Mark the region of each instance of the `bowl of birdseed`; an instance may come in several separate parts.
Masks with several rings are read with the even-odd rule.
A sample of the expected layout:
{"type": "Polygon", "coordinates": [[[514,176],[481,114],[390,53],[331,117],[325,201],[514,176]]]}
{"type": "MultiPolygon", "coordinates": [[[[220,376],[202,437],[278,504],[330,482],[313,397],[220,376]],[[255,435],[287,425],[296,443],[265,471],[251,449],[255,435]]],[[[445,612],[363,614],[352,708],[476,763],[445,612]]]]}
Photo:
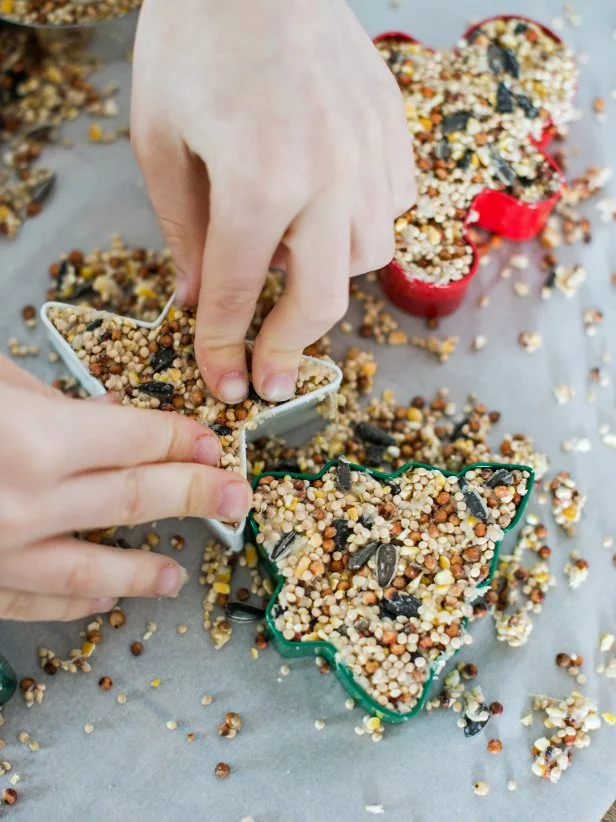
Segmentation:
{"type": "Polygon", "coordinates": [[[122,17],[140,8],[143,0],[0,0],[0,18],[19,25],[41,28],[60,28],[90,26],[122,17]]]}
{"type": "Polygon", "coordinates": [[[267,625],[281,653],[286,656],[324,656],[350,695],[367,711],[390,723],[400,723],[416,715],[425,703],[432,681],[445,662],[466,643],[466,627],[474,600],[490,582],[497,565],[500,542],[521,518],[535,478],[531,468],[519,465],[475,464],[456,474],[419,463],[407,463],[390,475],[338,459],[327,463],[318,474],[308,475],[271,472],[254,479],[254,500],[250,523],[267,570],[278,583],[266,611],[267,625]]]}
{"type": "Polygon", "coordinates": [[[478,254],[466,230],[472,223],[516,241],[536,237],[561,194],[564,182],[560,169],[544,150],[553,131],[563,129],[573,116],[572,102],[577,82],[576,64],[568,47],[543,26],[521,17],[500,17],[481,22],[467,32],[454,51],[432,51],[406,35],[387,33],[375,39],[378,50],[392,71],[401,90],[414,149],[418,191],[416,204],[395,222],[396,251],[393,262],[382,271],[381,283],[390,298],[405,310],[424,316],[442,316],[458,308],[478,265],[478,254]]]}

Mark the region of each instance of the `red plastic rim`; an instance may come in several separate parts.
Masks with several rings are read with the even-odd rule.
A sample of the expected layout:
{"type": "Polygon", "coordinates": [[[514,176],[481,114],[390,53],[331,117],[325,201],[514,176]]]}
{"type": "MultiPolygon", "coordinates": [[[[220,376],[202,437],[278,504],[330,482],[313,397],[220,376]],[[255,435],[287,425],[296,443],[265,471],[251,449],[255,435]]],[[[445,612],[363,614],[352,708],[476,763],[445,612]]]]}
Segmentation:
{"type": "MultiPolygon", "coordinates": [[[[561,171],[546,150],[555,135],[553,123],[547,122],[540,140],[530,141],[561,180],[557,191],[545,200],[529,203],[519,200],[505,192],[486,188],[476,196],[469,208],[465,222],[465,229],[470,223],[470,217],[478,215],[472,224],[514,241],[527,241],[537,236],[563,192],[565,181],[561,171]]],[[[380,279],[384,292],[397,306],[410,313],[429,318],[444,316],[453,312],[459,307],[471,282],[479,267],[479,255],[476,247],[466,230],[463,237],[472,250],[474,259],[469,272],[463,279],[441,285],[431,283],[417,278],[394,259],[380,273],[380,279]]],[[[528,17],[517,15],[496,15],[475,23],[464,32],[462,39],[467,40],[470,34],[488,23],[500,20],[518,20],[536,25],[547,35],[557,42],[562,43],[562,39],[546,26],[528,17]]],[[[401,32],[386,32],[374,38],[375,45],[389,39],[415,43],[430,52],[435,51],[407,33],[401,32]]]]}

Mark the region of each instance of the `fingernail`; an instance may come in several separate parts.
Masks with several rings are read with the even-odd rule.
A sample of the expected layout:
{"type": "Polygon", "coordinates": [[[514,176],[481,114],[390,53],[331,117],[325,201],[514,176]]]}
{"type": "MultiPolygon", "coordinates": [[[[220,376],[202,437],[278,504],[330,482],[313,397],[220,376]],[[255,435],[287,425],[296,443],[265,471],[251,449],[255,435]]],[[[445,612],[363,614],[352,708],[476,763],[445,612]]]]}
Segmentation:
{"type": "Polygon", "coordinates": [[[108,612],[115,606],[119,599],[110,597],[106,598],[97,599],[92,602],[92,608],[93,612],[108,612]]]}
{"type": "Polygon", "coordinates": [[[220,517],[226,520],[233,522],[242,520],[246,515],[250,506],[250,494],[248,493],[246,484],[238,482],[230,482],[225,485],[222,490],[218,512],[220,517]]]}
{"type": "Polygon", "coordinates": [[[271,402],[281,402],[289,399],[295,394],[296,384],[296,374],[291,372],[278,372],[270,375],[264,381],[261,394],[264,399],[271,402]]]}
{"type": "Polygon", "coordinates": [[[224,402],[231,404],[236,404],[244,400],[248,394],[248,384],[245,376],[237,372],[229,372],[221,377],[217,385],[217,396],[224,402]]]}
{"type": "Polygon", "coordinates": [[[218,436],[206,435],[199,438],[196,442],[194,447],[193,456],[195,462],[210,465],[216,465],[219,461],[221,456],[222,450],[218,436]]]}
{"type": "Polygon", "coordinates": [[[157,596],[169,598],[177,596],[183,586],[188,579],[188,574],[182,566],[176,565],[167,565],[160,573],[157,580],[155,592],[157,596]]]}
{"type": "Polygon", "coordinates": [[[176,278],[175,297],[177,302],[182,306],[186,306],[189,294],[189,281],[187,276],[178,274],[176,278]]]}

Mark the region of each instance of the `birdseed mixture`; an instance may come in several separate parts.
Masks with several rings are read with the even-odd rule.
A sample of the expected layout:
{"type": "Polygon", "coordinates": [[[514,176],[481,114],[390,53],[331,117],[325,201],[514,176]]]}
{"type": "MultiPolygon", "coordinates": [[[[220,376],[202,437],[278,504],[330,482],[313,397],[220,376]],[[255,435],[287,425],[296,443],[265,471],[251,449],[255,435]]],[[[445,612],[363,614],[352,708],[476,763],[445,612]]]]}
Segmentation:
{"type": "Polygon", "coordinates": [[[174,291],[175,268],[168,250],[160,252],[148,249],[127,247],[121,237],[115,236],[110,251],[96,249],[86,254],[79,250],[73,250],[51,265],[49,271],[52,283],[47,295],[49,300],[75,303],[144,321],[150,322],[158,319],[174,291]]]}
{"type": "Polygon", "coordinates": [[[547,199],[560,190],[562,178],[535,145],[548,127],[562,128],[573,116],[572,102],[577,74],[571,51],[535,24],[517,19],[489,21],[473,32],[455,51],[435,52],[413,42],[390,39],[377,44],[381,54],[396,77],[405,101],[407,118],[414,145],[418,189],[417,202],[410,211],[396,221],[396,260],[416,278],[441,285],[463,278],[472,270],[475,254],[465,235],[465,221],[473,222],[472,203],[484,189],[503,191],[528,204],[547,199]]]}
{"type": "Polygon", "coordinates": [[[554,783],[558,782],[563,772],[571,766],[574,750],[586,747],[590,744],[590,734],[602,725],[596,702],[573,690],[563,701],[543,696],[537,696],[533,703],[533,712],[545,712],[544,726],[552,732],[550,736],[544,736],[536,740],[531,748],[532,770],[535,775],[554,783]]]}
{"type": "Polygon", "coordinates": [[[318,480],[261,478],[254,498],[254,515],[260,529],[257,539],[286,580],[274,608],[276,630],[289,642],[329,641],[336,648],[339,660],[349,668],[358,684],[382,706],[405,713],[416,707],[435,661],[458,650],[464,642],[464,620],[472,616],[472,603],[479,593],[477,588],[488,579],[497,546],[512,523],[529,487],[530,472],[503,468],[468,469],[460,478],[422,467],[409,469],[389,482],[351,468],[345,460],[341,460],[318,480]]]}
{"type": "Polygon", "coordinates": [[[66,121],[73,120],[82,112],[98,116],[114,116],[118,113],[116,104],[111,98],[116,88],[97,89],[88,79],[99,63],[84,53],[79,41],[69,37],[51,46],[44,44],[34,32],[21,30],[0,23],[0,147],[3,155],[0,167],[0,237],[15,238],[25,220],[38,215],[47,202],[54,188],[56,177],[50,169],[34,165],[48,143],[57,140],[54,129],[66,121]]]}
{"type": "Polygon", "coordinates": [[[580,519],[586,503],[586,497],[578,488],[575,482],[570,476],[568,472],[563,471],[558,474],[549,486],[552,497],[552,510],[555,520],[569,536],[575,535],[576,526],[580,519]]]}
{"type": "MultiPolygon", "coordinates": [[[[242,472],[241,429],[255,429],[258,425],[258,416],[263,410],[275,406],[264,401],[252,390],[249,397],[238,405],[229,406],[216,399],[208,390],[198,370],[194,353],[195,320],[193,312],[172,308],[161,326],[151,330],[139,327],[133,321],[82,308],[52,307],[48,315],[56,328],[77,354],[86,369],[124,404],[138,407],[174,411],[198,420],[208,426],[219,436],[223,450],[220,466],[238,473],[242,472]]],[[[304,395],[332,382],[335,373],[325,363],[303,358],[300,364],[296,392],[297,396],[304,395]]]]}
{"type": "Polygon", "coordinates": [[[94,23],[119,17],[139,8],[143,0],[84,0],[37,0],[0,0],[0,14],[7,19],[22,23],[44,25],[69,25],[94,23]]]}

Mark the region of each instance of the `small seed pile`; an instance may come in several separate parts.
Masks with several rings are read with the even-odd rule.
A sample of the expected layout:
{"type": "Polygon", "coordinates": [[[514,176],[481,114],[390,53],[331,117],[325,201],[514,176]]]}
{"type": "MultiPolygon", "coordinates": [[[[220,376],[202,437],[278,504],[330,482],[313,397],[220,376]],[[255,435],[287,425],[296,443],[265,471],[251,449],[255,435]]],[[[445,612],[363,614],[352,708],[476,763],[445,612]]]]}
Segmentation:
{"type": "MultiPolygon", "coordinates": [[[[220,437],[223,453],[220,465],[237,473],[242,472],[241,428],[253,429],[258,427],[258,416],[264,409],[272,407],[251,390],[251,395],[239,405],[229,406],[212,397],[199,373],[194,354],[195,321],[193,313],[172,307],[165,322],[157,328],[150,330],[139,327],[132,321],[82,308],[53,307],[50,311],[50,317],[56,328],[73,348],[88,371],[124,404],[136,407],[174,411],[198,420],[212,429],[220,437]]],[[[332,382],[333,373],[326,363],[305,359],[300,364],[296,394],[304,395],[332,382]]]]}
{"type": "Polygon", "coordinates": [[[527,203],[547,199],[560,188],[561,179],[532,141],[539,141],[548,125],[562,127],[574,115],[571,104],[576,82],[575,63],[568,49],[535,24],[515,18],[493,20],[476,29],[454,52],[433,52],[418,44],[391,39],[379,44],[379,50],[397,79],[405,101],[408,124],[413,138],[417,173],[418,193],[416,206],[396,221],[396,259],[417,278],[442,285],[462,278],[470,272],[475,255],[465,236],[465,227],[474,199],[486,188],[503,191],[527,203]]]}
{"type": "Polygon", "coordinates": [[[570,553],[570,560],[565,565],[563,570],[568,579],[570,588],[578,588],[581,584],[587,580],[589,572],[589,562],[582,557],[576,550],[570,553]]]}
{"type": "Polygon", "coordinates": [[[576,530],[576,526],[580,519],[586,503],[586,497],[578,488],[575,482],[570,476],[568,472],[562,471],[554,478],[549,487],[552,495],[552,511],[555,520],[569,536],[573,536],[576,530]]]}
{"type": "Polygon", "coordinates": [[[54,128],[69,120],[74,120],[81,111],[100,116],[115,116],[118,108],[110,98],[115,92],[115,87],[99,90],[87,80],[97,62],[84,54],[71,37],[49,49],[42,43],[35,33],[0,24],[0,145],[3,149],[3,165],[0,169],[0,236],[15,238],[25,220],[40,213],[54,187],[56,174],[46,168],[33,166],[40,157],[46,144],[54,138],[54,128]]]}
{"type": "Polygon", "coordinates": [[[545,711],[544,726],[552,731],[550,736],[543,736],[535,741],[530,751],[533,761],[532,770],[535,775],[554,783],[558,782],[563,772],[572,765],[574,750],[586,747],[590,744],[590,733],[601,727],[601,718],[597,710],[596,702],[573,690],[563,701],[537,695],[533,703],[533,711],[545,711]]]}
{"type": "Polygon", "coordinates": [[[73,0],[0,0],[0,11],[5,18],[21,23],[45,25],[69,25],[93,23],[112,19],[123,15],[141,6],[142,0],[97,0],[93,1],[73,0]]]}
{"type": "Polygon", "coordinates": [[[128,248],[120,237],[115,236],[110,251],[96,249],[86,254],[79,250],[73,250],[51,265],[49,271],[52,283],[47,295],[49,300],[75,303],[144,321],[152,321],[158,318],[173,292],[175,271],[170,252],[166,250],[160,252],[142,248],[128,248]]]}
{"type": "Polygon", "coordinates": [[[484,597],[494,621],[497,639],[506,643],[511,647],[519,647],[527,642],[533,627],[533,615],[540,613],[549,588],[555,585],[555,580],[548,567],[547,560],[551,554],[551,550],[545,543],[548,533],[547,529],[535,515],[528,515],[526,523],[519,532],[516,545],[512,553],[499,556],[499,564],[489,590],[484,597]],[[529,568],[521,563],[527,550],[533,552],[538,557],[529,568]]]}
{"type": "Polygon", "coordinates": [[[438,470],[414,468],[387,482],[351,468],[343,459],[319,480],[263,477],[255,494],[254,511],[260,530],[257,539],[286,580],[277,602],[276,627],[288,642],[330,641],[359,684],[381,705],[404,713],[412,710],[420,698],[434,661],[459,649],[464,642],[462,621],[472,616],[472,600],[478,596],[477,586],[488,579],[495,549],[512,522],[527,491],[529,472],[502,468],[470,469],[461,476],[446,476],[438,470]]]}

